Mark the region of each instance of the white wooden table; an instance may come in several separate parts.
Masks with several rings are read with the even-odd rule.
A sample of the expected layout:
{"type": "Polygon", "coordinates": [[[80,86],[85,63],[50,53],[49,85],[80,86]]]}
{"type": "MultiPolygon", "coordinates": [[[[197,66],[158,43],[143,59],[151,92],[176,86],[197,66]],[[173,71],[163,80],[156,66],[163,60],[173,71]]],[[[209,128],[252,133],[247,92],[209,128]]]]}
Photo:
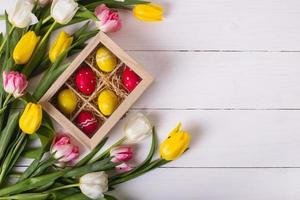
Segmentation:
{"type": "MultiPolygon", "coordinates": [[[[157,0],[157,2],[163,4],[166,10],[166,19],[161,23],[145,23],[137,21],[128,13],[122,13],[124,27],[119,33],[109,34],[117,43],[156,76],[156,82],[134,106],[132,110],[146,112],[156,125],[161,142],[178,121],[182,121],[185,127],[192,135],[191,149],[182,157],[166,166],[117,188],[116,194],[123,200],[164,200],[168,199],[179,200],[249,200],[283,200],[291,200],[300,199],[300,30],[300,0],[157,0]]],[[[147,141],[138,146],[138,158],[144,157],[148,149],[147,141]]],[[[111,133],[113,141],[121,137],[122,121],[111,133]]],[[[0,0],[1,13],[7,5],[7,0],[0,0]]],[[[0,30],[4,29],[3,23],[0,30]]]]}

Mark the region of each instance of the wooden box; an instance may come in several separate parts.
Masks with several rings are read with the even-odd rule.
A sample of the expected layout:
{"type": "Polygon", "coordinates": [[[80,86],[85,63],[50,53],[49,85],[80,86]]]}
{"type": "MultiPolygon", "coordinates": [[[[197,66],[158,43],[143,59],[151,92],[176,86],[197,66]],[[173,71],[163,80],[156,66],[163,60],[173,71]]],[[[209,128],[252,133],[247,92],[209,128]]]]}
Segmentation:
{"type": "Polygon", "coordinates": [[[66,131],[72,135],[81,143],[88,148],[92,149],[101,141],[141,95],[152,82],[153,80],[152,76],[146,71],[134,60],[128,55],[104,33],[101,32],[97,35],[96,35],[75,59],[71,64],[54,83],[40,100],[44,110],[60,124],[66,131]],[[83,64],[91,67],[97,78],[97,84],[96,89],[91,96],[85,96],[78,91],[74,85],[74,75],[79,67],[83,65],[83,64]],[[112,88],[118,97],[118,106],[114,112],[109,116],[104,116],[97,107],[95,100],[102,89],[107,87],[112,88]],[[105,73],[100,70],[95,62],[95,57],[97,49],[104,46],[109,50],[117,57],[118,61],[117,67],[110,73],[105,73]],[[82,130],[78,128],[74,120],[76,117],[82,110],[90,110],[95,116],[99,125],[98,129],[92,137],[88,137],[82,130]],[[78,102],[76,108],[76,110],[69,115],[67,115],[60,111],[56,102],[58,92],[64,88],[71,89],[76,95],[78,102]],[[141,78],[141,80],[134,90],[130,92],[126,89],[122,83],[121,76],[122,72],[127,65],[141,78]]]}

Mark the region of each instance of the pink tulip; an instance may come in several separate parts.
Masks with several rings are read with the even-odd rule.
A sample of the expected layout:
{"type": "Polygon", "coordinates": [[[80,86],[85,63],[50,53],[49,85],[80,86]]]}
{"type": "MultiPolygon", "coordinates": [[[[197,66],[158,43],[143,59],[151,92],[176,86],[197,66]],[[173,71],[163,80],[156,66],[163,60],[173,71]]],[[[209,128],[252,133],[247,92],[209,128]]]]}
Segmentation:
{"type": "Polygon", "coordinates": [[[16,98],[22,96],[26,88],[27,88],[28,82],[24,74],[15,71],[11,71],[9,72],[3,71],[3,84],[5,92],[6,92],[13,95],[16,98]]]}
{"type": "Polygon", "coordinates": [[[121,20],[118,13],[108,8],[105,4],[100,4],[95,10],[95,14],[99,20],[100,21],[96,22],[96,26],[102,31],[107,33],[108,32],[115,32],[121,29],[122,25],[121,20]]]}
{"type": "Polygon", "coordinates": [[[123,163],[119,165],[114,168],[119,172],[127,172],[132,170],[134,168],[129,165],[125,163],[123,163]]]}
{"type": "Polygon", "coordinates": [[[53,154],[53,157],[58,160],[57,166],[64,166],[65,164],[75,160],[79,155],[79,147],[74,145],[71,142],[71,138],[67,135],[64,134],[57,136],[55,139],[51,149],[51,154],[53,154]]]}
{"type": "Polygon", "coordinates": [[[117,162],[126,162],[130,160],[131,158],[132,160],[133,153],[132,148],[128,146],[117,146],[119,147],[114,147],[110,152],[110,156],[112,156],[113,157],[112,162],[116,163],[117,162]]]}

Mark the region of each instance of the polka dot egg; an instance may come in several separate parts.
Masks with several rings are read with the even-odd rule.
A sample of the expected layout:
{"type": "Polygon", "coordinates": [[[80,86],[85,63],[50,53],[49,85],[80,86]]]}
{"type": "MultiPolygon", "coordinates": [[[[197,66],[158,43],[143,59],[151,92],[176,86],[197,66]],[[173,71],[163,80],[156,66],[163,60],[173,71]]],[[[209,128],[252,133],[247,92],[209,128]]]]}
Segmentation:
{"type": "Polygon", "coordinates": [[[83,94],[88,96],[92,94],[95,90],[97,83],[95,74],[91,68],[87,66],[82,66],[77,72],[75,76],[75,81],[77,89],[83,94]]]}
{"type": "Polygon", "coordinates": [[[124,85],[129,92],[133,91],[139,83],[140,83],[141,79],[136,73],[127,66],[124,71],[122,76],[122,80],[124,85]]]}

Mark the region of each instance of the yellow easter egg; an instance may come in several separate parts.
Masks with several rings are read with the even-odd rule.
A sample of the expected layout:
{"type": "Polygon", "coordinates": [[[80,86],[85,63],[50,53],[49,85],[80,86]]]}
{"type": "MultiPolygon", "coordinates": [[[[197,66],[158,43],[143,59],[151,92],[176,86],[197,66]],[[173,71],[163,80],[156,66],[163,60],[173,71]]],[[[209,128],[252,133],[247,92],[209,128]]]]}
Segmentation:
{"type": "Polygon", "coordinates": [[[109,116],[114,112],[117,107],[118,103],[118,99],[115,93],[110,90],[106,89],[101,92],[98,97],[98,105],[99,109],[103,115],[108,116],[109,116]]]}
{"type": "Polygon", "coordinates": [[[107,48],[103,47],[102,47],[98,49],[96,55],[96,60],[97,64],[100,69],[101,70],[105,72],[112,72],[115,68],[117,64],[117,59],[115,55],[110,52],[107,48]]]}
{"type": "Polygon", "coordinates": [[[77,98],[74,92],[70,89],[65,89],[61,91],[58,96],[58,105],[60,110],[65,113],[68,114],[72,113],[76,108],[77,104],[77,98]]]}

